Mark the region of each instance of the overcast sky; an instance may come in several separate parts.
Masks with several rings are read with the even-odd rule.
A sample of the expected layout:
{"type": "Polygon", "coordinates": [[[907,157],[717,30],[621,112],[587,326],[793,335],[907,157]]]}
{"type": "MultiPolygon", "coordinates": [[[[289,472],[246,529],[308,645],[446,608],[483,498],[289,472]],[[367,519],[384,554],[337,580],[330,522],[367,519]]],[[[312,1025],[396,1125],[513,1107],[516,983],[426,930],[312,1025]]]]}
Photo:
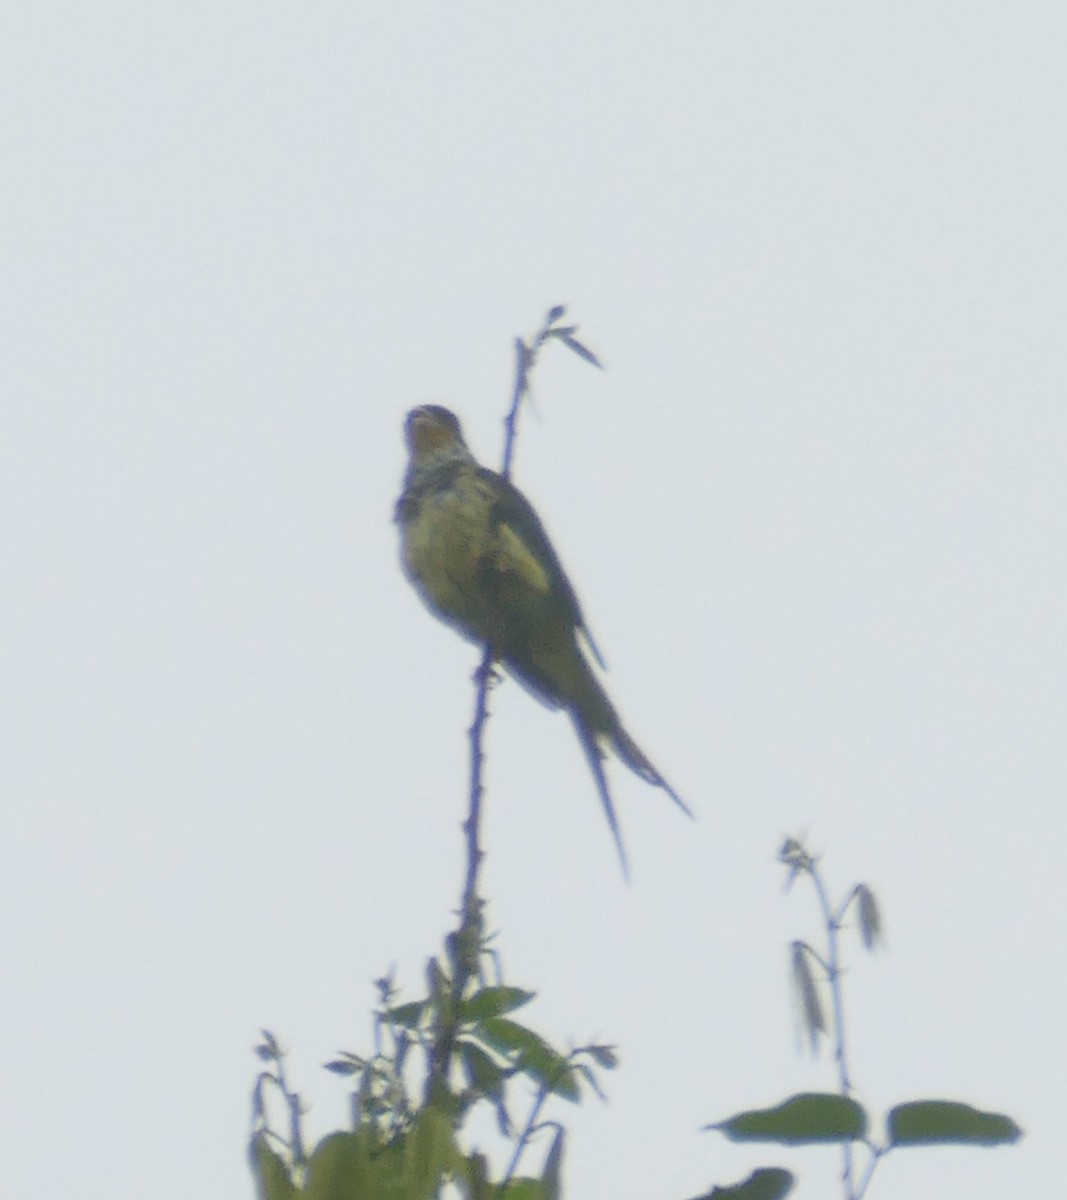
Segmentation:
{"type": "Polygon", "coordinates": [[[846,992],[858,1095],[876,1113],[916,1096],[947,1096],[1013,1114],[1028,1134],[1014,1149],[899,1151],[880,1165],[869,1197],[1051,1195],[1063,1179],[1067,672],[1067,284],[1067,16],[1059,3],[288,3],[7,3],[0,33],[3,351],[0,355],[1,722],[0,1198],[250,1197],[245,1151],[257,1030],[267,1025],[286,1043],[314,1139],[345,1121],[344,1084],[320,1068],[338,1049],[368,1050],[373,979],[392,967],[414,998],[460,893],[473,648],[428,616],[398,571],[392,509],[404,467],[402,415],[427,399],[455,408],[478,455],[498,464],[515,335],[533,333],[549,305],[565,301],[606,371],[559,350],[544,357],[518,449],[516,477],[550,529],[610,666],[609,688],[636,739],[700,815],[695,825],[618,763],[611,772],[635,876],[627,889],[571,726],[507,682],[492,696],[485,881],[508,981],[540,993],[528,1020],[560,1045],[598,1038],[620,1046],[608,1102],[565,1107],[569,1196],[682,1199],[771,1162],[800,1172],[799,1200],[835,1195],[836,1153],[733,1147],[701,1124],[835,1082],[831,1064],[802,1052],[788,988],[787,943],[819,932],[811,894],[784,891],[775,853],[785,834],[805,835],[838,894],[863,879],[882,901],[889,946],[874,958],[849,946],[846,992]]]}

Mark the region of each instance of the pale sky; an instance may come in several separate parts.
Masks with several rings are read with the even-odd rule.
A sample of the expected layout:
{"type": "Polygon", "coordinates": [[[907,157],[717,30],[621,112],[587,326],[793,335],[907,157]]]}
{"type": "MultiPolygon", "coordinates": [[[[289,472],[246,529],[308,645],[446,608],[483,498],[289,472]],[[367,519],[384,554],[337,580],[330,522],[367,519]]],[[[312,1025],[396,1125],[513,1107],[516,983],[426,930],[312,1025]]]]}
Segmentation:
{"type": "Polygon", "coordinates": [[[896,1151],[879,1166],[869,1197],[1052,1195],[1063,1179],[1067,675],[1067,283],[1067,12],[1054,3],[289,3],[7,3],[0,33],[3,186],[0,512],[5,585],[0,591],[3,837],[0,841],[0,1199],[251,1197],[245,1153],[257,1031],[266,1025],[288,1045],[312,1140],[345,1122],[345,1084],[320,1068],[339,1049],[368,1050],[373,979],[390,969],[414,999],[460,893],[473,649],[426,613],[399,572],[392,509],[404,467],[402,415],[428,399],[453,407],[482,460],[498,464],[515,335],[533,333],[549,306],[563,301],[608,369],[600,374],[563,350],[544,358],[514,475],[550,529],[611,669],[606,681],[633,735],[699,814],[696,825],[617,763],[611,773],[635,877],[627,888],[571,725],[507,682],[493,695],[485,885],[508,981],[539,992],[524,1017],[558,1046],[600,1038],[620,1047],[608,1102],[566,1106],[568,1195],[683,1199],[770,1163],[798,1171],[798,1200],[835,1196],[836,1151],[735,1147],[700,1125],[835,1082],[831,1064],[800,1049],[787,972],[789,941],[819,934],[809,893],[783,893],[777,846],[793,833],[821,852],[835,894],[865,880],[882,902],[889,946],[873,958],[850,946],[846,993],[857,1095],[876,1114],[913,1097],[949,1097],[1012,1114],[1028,1135],[1013,1149],[896,1151]]]}

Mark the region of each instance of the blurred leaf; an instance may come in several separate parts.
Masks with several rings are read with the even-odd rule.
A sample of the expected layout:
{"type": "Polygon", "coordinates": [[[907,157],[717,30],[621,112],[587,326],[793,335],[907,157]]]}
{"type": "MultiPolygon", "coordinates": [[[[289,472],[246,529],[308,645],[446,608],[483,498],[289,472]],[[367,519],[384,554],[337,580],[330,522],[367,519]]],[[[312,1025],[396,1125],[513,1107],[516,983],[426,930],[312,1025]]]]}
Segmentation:
{"type": "Polygon", "coordinates": [[[499,1016],[522,1007],[534,998],[535,993],[513,987],[499,986],[490,986],[482,989],[461,1004],[461,1019],[465,1021],[478,1021],[485,1018],[499,1016]]]}
{"type": "Polygon", "coordinates": [[[311,1155],[308,1166],[307,1182],[301,1194],[309,1200],[371,1200],[375,1196],[374,1165],[371,1160],[369,1135],[363,1129],[354,1133],[335,1133],[323,1138],[311,1155]]]}
{"type": "Polygon", "coordinates": [[[761,1168],[753,1171],[746,1181],[730,1186],[716,1186],[708,1193],[695,1200],[780,1200],[794,1188],[795,1178],[790,1171],[779,1168],[761,1168]]]}
{"type": "MultiPolygon", "coordinates": [[[[481,1097],[487,1098],[499,1106],[503,1105],[504,1095],[504,1086],[507,1076],[506,1072],[482,1048],[472,1041],[465,1038],[460,1041],[458,1049],[461,1062],[471,1086],[481,1097]]],[[[507,1128],[501,1131],[507,1136],[507,1128]]]]}
{"type": "Polygon", "coordinates": [[[291,1180],[288,1168],[284,1161],[269,1145],[266,1137],[262,1134],[258,1134],[253,1137],[250,1147],[250,1157],[255,1178],[258,1200],[289,1200],[296,1195],[296,1189],[291,1180]]]}
{"type": "Polygon", "coordinates": [[[391,1002],[396,993],[394,985],[393,972],[392,968],[389,974],[378,978],[373,982],[378,991],[380,1003],[387,1007],[391,1002]]]}
{"type": "Polygon", "coordinates": [[[595,354],[584,345],[571,336],[567,335],[561,335],[559,339],[565,343],[570,349],[590,364],[600,369],[603,369],[603,365],[595,354]]]}
{"type": "Polygon", "coordinates": [[[442,969],[436,956],[432,956],[427,963],[426,973],[429,995],[428,1000],[439,1008],[447,989],[447,977],[442,969]]]}
{"type": "Polygon", "coordinates": [[[547,314],[546,324],[552,324],[563,316],[566,311],[565,305],[559,304],[552,307],[547,314]]]}
{"type": "Polygon", "coordinates": [[[431,1200],[438,1193],[441,1178],[454,1173],[464,1165],[454,1142],[452,1125],[448,1117],[434,1106],[422,1109],[408,1137],[409,1167],[406,1176],[405,1200],[431,1200]]]}
{"type": "Polygon", "coordinates": [[[274,1061],[281,1057],[281,1052],[273,1035],[269,1030],[262,1030],[263,1042],[255,1047],[255,1052],[260,1059],[264,1061],[274,1061]]]}
{"type": "Polygon", "coordinates": [[[253,1115],[253,1119],[256,1123],[265,1115],[265,1107],[263,1097],[263,1086],[265,1079],[273,1079],[273,1076],[261,1072],[257,1077],[254,1085],[252,1105],[253,1115]]]}
{"type": "Polygon", "coordinates": [[[874,893],[863,883],[856,885],[855,894],[857,899],[861,934],[865,947],[871,951],[882,939],[882,923],[879,909],[874,893]]]}
{"type": "Polygon", "coordinates": [[[332,1060],[324,1064],[325,1069],[342,1076],[350,1076],[355,1074],[362,1070],[362,1066],[351,1060],[340,1059],[336,1060],[332,1060]]]}
{"type": "Polygon", "coordinates": [[[816,982],[812,971],[808,947],[802,941],[794,941],[792,949],[792,964],[793,976],[805,1032],[810,1041],[813,1053],[818,1047],[818,1033],[826,1031],[826,1021],[819,998],[816,982]]]}
{"type": "Polygon", "coordinates": [[[595,1045],[587,1047],[588,1052],[593,1056],[598,1065],[605,1069],[615,1069],[618,1065],[618,1058],[615,1047],[608,1045],[595,1045]]]}
{"type": "Polygon", "coordinates": [[[565,1131],[562,1126],[558,1126],[555,1131],[552,1144],[546,1157],[544,1169],[542,1173],[542,1184],[546,1200],[561,1200],[562,1192],[562,1160],[564,1145],[565,1131]]]}
{"type": "Polygon", "coordinates": [[[867,1132],[867,1118],[864,1109],[853,1100],[836,1094],[809,1094],[795,1095],[773,1109],[753,1110],[737,1114],[724,1121],[703,1127],[720,1131],[732,1141],[770,1141],[790,1145],[810,1143],[828,1143],[858,1140],[867,1132]]]}
{"type": "Polygon", "coordinates": [[[585,1063],[578,1062],[573,1064],[573,1069],[577,1075],[584,1079],[590,1088],[598,1097],[602,1102],[607,1103],[607,1098],[604,1092],[600,1086],[593,1072],[585,1063]]]}
{"type": "Polygon", "coordinates": [[[542,1184],[539,1180],[527,1178],[517,1178],[509,1181],[507,1185],[494,1191],[494,1196],[501,1197],[505,1200],[548,1200],[542,1184]]]}
{"type": "Polygon", "coordinates": [[[496,1191],[495,1185],[490,1185],[488,1171],[488,1161],[484,1154],[474,1152],[467,1158],[465,1174],[470,1200],[491,1200],[496,1191]]]}
{"type": "Polygon", "coordinates": [[[503,1017],[486,1019],[475,1031],[476,1036],[493,1048],[506,1054],[516,1055],[516,1064],[521,1071],[537,1081],[548,1091],[573,1101],[579,1100],[579,1091],[570,1063],[538,1035],[526,1027],[503,1017]]]}
{"type": "Polygon", "coordinates": [[[427,1008],[427,1001],[414,1001],[386,1010],[385,1015],[387,1019],[400,1026],[413,1029],[418,1027],[427,1008]]]}
{"type": "Polygon", "coordinates": [[[940,1100],[908,1102],[894,1107],[888,1115],[887,1122],[891,1146],[935,1144],[999,1145],[1015,1143],[1022,1135],[1020,1127],[1007,1115],[979,1110],[962,1103],[940,1100]]]}

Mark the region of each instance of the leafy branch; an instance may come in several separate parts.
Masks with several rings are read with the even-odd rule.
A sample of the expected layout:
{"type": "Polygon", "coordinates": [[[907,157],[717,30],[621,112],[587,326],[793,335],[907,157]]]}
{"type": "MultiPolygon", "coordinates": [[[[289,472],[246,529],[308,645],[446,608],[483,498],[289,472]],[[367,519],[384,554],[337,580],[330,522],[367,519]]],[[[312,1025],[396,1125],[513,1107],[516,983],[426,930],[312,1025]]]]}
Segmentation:
{"type": "MultiPolygon", "coordinates": [[[[799,878],[807,878],[816,894],[826,938],[820,949],[801,939],[791,945],[792,976],[803,1025],[814,1053],[824,1038],[830,1041],[838,1079],[838,1092],[797,1094],[771,1108],[742,1112],[703,1128],[721,1132],[732,1141],[777,1143],[785,1145],[840,1144],[842,1156],[842,1190],[845,1200],[863,1200],[879,1161],[893,1149],[927,1144],[986,1146],[1010,1144],[1023,1135],[1010,1116],[976,1109],[960,1102],[938,1099],[917,1100],[895,1105],[886,1116],[886,1140],[880,1141],[871,1136],[869,1114],[853,1097],[846,1036],[841,938],[854,918],[864,948],[872,953],[883,940],[882,917],[872,889],[858,882],[836,907],[832,904],[816,858],[795,838],[785,840],[777,858],[787,869],[787,890],[799,878]],[[868,1152],[862,1171],[858,1171],[853,1152],[860,1145],[868,1152]],[[824,1000],[829,993],[829,1014],[824,1000]]],[[[791,1172],[778,1167],[761,1169],[737,1187],[713,1190],[707,1197],[728,1195],[738,1200],[781,1200],[796,1182],[791,1172]]]]}
{"type": "MultiPolygon", "coordinates": [[[[579,1102],[583,1084],[602,1097],[595,1070],[616,1067],[615,1048],[600,1044],[581,1045],[564,1054],[512,1015],[535,998],[533,992],[504,984],[486,929],[485,904],[478,887],[484,852],[480,843],[484,782],[484,742],[494,668],[487,648],[476,672],[474,711],[470,728],[469,805],[463,828],[466,858],[457,925],[445,938],[443,952],[427,960],[425,996],[403,1003],[391,976],[376,980],[377,1004],[373,1013],[374,1051],[367,1056],[344,1050],[324,1066],[351,1083],[352,1131],[329,1134],[307,1155],[300,1123],[305,1109],[287,1081],[283,1051],[268,1031],[256,1051],[269,1066],[257,1077],[253,1098],[252,1163],[261,1200],[434,1200],[449,1180],[470,1200],[555,1200],[561,1193],[561,1169],[565,1130],[542,1115],[552,1097],[579,1102]],[[486,1156],[461,1149],[457,1138],[472,1110],[488,1105],[494,1113],[499,1134],[511,1144],[510,1157],[499,1182],[492,1182],[486,1156]],[[537,1136],[547,1131],[552,1135],[538,1176],[519,1176],[519,1169],[537,1136]],[[267,1093],[280,1097],[287,1114],[288,1135],[275,1133],[268,1116],[267,1093]],[[533,1095],[524,1120],[513,1120],[515,1082],[524,1082],[533,1095]]],[[[511,474],[521,407],[542,349],[557,340],[593,366],[599,359],[576,337],[578,326],[561,324],[565,307],[555,306],[530,341],[517,340],[515,382],[505,424],[503,475],[511,474]]]]}

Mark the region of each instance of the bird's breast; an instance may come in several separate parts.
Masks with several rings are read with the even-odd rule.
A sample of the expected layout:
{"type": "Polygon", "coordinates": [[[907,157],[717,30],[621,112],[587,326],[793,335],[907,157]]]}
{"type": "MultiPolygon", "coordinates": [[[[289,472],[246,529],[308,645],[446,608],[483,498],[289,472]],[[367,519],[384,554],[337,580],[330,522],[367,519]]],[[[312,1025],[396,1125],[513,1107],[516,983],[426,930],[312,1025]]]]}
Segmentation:
{"type": "Polygon", "coordinates": [[[490,552],[493,535],[490,518],[492,498],[484,484],[475,477],[467,476],[454,481],[450,487],[425,491],[403,526],[402,555],[404,567],[412,582],[430,608],[474,640],[483,640],[488,634],[489,617],[485,592],[484,565],[490,552]]]}

